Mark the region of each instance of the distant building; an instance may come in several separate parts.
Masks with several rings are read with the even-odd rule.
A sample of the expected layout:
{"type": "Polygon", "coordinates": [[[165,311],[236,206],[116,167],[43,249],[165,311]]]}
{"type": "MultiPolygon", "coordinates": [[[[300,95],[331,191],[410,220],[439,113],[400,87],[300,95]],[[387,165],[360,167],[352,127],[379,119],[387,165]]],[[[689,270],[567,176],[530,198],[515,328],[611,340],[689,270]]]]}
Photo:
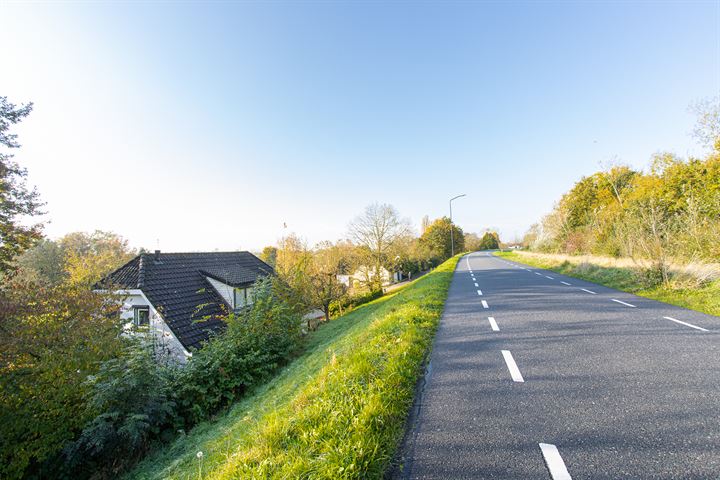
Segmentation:
{"type": "MultiPolygon", "coordinates": [[[[337,275],[338,281],[350,288],[354,288],[360,285],[364,285],[374,280],[376,273],[374,267],[363,266],[359,266],[353,274],[337,275]]],[[[392,273],[383,267],[380,269],[381,285],[384,287],[402,280],[402,272],[396,272],[392,273]]]]}

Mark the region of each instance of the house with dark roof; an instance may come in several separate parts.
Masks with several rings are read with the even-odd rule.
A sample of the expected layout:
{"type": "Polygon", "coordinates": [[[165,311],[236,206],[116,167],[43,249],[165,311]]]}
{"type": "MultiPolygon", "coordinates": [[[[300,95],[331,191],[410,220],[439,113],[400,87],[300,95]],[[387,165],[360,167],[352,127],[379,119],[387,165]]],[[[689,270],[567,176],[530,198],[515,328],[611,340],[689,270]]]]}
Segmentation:
{"type": "Polygon", "coordinates": [[[158,249],[153,253],[142,253],[110,274],[95,286],[99,289],[111,289],[123,297],[122,317],[140,327],[146,327],[153,333],[158,342],[167,353],[183,361],[208,338],[211,332],[221,331],[225,327],[224,317],[229,313],[252,303],[252,287],[259,278],[274,274],[273,268],[249,252],[162,253],[158,249]]]}

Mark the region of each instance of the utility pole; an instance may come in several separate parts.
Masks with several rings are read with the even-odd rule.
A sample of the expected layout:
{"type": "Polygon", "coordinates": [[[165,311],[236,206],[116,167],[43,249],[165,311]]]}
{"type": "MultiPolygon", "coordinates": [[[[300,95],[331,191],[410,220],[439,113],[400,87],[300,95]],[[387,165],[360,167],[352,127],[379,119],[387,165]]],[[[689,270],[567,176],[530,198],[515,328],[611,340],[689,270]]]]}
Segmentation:
{"type": "Polygon", "coordinates": [[[466,194],[462,194],[452,198],[449,200],[450,212],[450,226],[451,248],[451,257],[455,256],[454,255],[454,231],[452,219],[452,201],[462,197],[466,197],[466,194]]]}

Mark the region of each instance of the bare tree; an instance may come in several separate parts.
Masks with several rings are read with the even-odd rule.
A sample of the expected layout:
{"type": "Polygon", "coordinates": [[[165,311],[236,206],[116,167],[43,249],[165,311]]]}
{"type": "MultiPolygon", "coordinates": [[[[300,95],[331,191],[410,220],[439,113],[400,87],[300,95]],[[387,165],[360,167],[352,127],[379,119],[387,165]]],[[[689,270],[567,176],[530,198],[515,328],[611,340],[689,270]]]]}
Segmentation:
{"type": "Polygon", "coordinates": [[[368,249],[370,253],[374,275],[371,281],[371,289],[378,289],[382,288],[381,270],[388,261],[388,254],[394,242],[410,231],[409,221],[402,219],[392,205],[375,203],[368,206],[363,214],[355,218],[351,223],[349,228],[350,237],[359,245],[368,249]]]}
{"type": "Polygon", "coordinates": [[[720,96],[708,99],[702,100],[691,106],[691,111],[697,115],[697,121],[694,130],[694,136],[702,145],[707,147],[716,151],[720,151],[720,96]]]}

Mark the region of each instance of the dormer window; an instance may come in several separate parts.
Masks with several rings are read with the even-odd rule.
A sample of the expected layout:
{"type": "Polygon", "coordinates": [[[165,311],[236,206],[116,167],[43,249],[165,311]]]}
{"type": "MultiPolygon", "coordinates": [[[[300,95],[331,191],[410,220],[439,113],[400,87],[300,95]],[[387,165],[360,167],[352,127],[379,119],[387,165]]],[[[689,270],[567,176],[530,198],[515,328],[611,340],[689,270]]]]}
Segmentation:
{"type": "Polygon", "coordinates": [[[149,326],[149,306],[137,306],[133,309],[134,311],[134,317],[133,321],[135,326],[149,326]]]}
{"type": "Polygon", "coordinates": [[[245,306],[253,304],[252,297],[252,291],[251,286],[247,288],[234,288],[234,309],[239,309],[245,306]]]}

